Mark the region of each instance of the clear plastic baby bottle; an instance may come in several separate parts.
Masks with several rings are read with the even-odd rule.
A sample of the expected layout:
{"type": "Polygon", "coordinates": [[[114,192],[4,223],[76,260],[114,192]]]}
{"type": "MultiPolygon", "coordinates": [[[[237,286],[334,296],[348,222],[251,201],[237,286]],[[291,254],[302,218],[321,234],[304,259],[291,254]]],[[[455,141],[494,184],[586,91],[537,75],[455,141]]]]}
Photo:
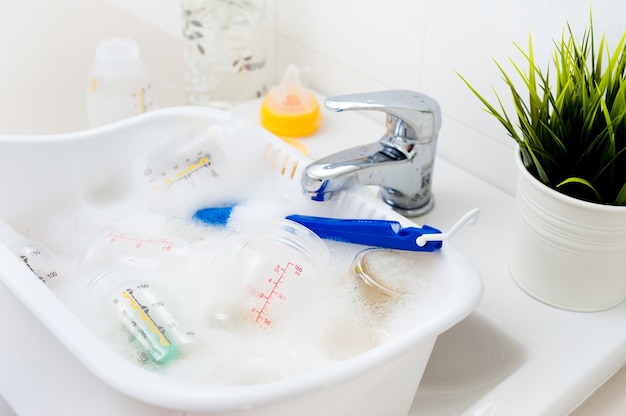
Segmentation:
{"type": "MultiPolygon", "coordinates": [[[[315,278],[326,267],[329,256],[328,248],[320,238],[306,227],[288,220],[282,220],[272,224],[262,233],[241,246],[235,256],[228,260],[229,264],[224,277],[231,284],[226,286],[234,292],[223,296],[233,302],[228,313],[238,315],[254,326],[264,331],[280,326],[284,321],[297,319],[299,309],[306,307],[318,285],[315,278]]],[[[227,317],[232,323],[239,320],[227,317]]]]}
{"type": "Polygon", "coordinates": [[[154,286],[150,279],[132,269],[108,269],[90,280],[89,286],[99,307],[105,306],[105,314],[108,319],[118,321],[139,345],[146,358],[160,364],[167,364],[179,357],[183,351],[193,344],[195,335],[194,331],[184,329],[171,312],[171,305],[154,286]]]}
{"type": "Polygon", "coordinates": [[[220,139],[225,136],[225,126],[219,123],[208,123],[203,121],[181,126],[180,133],[162,146],[158,148],[147,156],[143,170],[143,175],[152,190],[167,189],[180,183],[193,183],[196,179],[199,183],[214,182],[220,175],[221,166],[215,162],[224,159],[223,153],[220,146],[220,139]]]}

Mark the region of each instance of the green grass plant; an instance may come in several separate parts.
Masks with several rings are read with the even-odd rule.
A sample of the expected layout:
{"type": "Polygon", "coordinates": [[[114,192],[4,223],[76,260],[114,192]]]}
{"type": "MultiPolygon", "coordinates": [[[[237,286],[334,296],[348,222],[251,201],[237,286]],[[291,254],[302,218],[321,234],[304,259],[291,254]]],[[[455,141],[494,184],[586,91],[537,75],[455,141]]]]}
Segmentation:
{"type": "Polygon", "coordinates": [[[570,25],[564,29],[560,40],[556,41],[551,65],[544,71],[537,65],[534,53],[532,36],[529,35],[527,50],[514,43],[528,68],[527,73],[511,59],[514,71],[510,71],[522,80],[522,87],[517,88],[511,77],[499,63],[495,62],[512,96],[515,114],[509,115],[497,93],[496,103],[492,104],[465,79],[460,77],[482,103],[486,111],[497,119],[519,146],[524,164],[530,173],[543,183],[564,194],[587,201],[613,205],[626,205],[626,32],[613,50],[609,49],[604,35],[596,45],[592,18],[580,41],[574,34],[570,25]]]}

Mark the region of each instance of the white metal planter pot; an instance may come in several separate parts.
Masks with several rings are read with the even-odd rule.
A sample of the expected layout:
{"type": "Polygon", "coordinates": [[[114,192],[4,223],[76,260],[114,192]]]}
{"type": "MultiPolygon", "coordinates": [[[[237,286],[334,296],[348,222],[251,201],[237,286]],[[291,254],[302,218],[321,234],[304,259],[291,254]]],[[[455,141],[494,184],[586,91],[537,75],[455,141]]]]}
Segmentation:
{"type": "Polygon", "coordinates": [[[598,311],[610,308],[622,302],[626,297],[626,207],[603,205],[579,200],[562,194],[544,185],[527,171],[522,162],[519,150],[516,156],[518,168],[517,210],[516,227],[510,269],[514,279],[523,290],[540,301],[553,306],[572,311],[598,311]]]}

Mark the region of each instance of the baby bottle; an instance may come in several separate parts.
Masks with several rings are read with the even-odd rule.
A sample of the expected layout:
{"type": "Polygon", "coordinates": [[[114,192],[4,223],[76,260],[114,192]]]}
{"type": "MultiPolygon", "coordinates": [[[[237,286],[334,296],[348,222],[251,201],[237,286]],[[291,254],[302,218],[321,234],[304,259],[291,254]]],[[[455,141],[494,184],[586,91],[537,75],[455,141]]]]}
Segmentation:
{"type": "Polygon", "coordinates": [[[230,289],[235,293],[224,297],[231,299],[236,314],[258,329],[265,331],[282,325],[287,320],[297,318],[299,309],[306,308],[306,302],[311,299],[311,294],[318,286],[315,280],[316,276],[327,265],[329,254],[327,246],[319,237],[307,228],[297,223],[287,220],[281,220],[270,225],[264,232],[246,242],[228,262],[225,277],[231,282],[230,289]]]}
{"type": "Polygon", "coordinates": [[[195,333],[182,327],[170,311],[171,304],[155,288],[152,280],[136,270],[120,268],[113,268],[102,272],[90,280],[89,287],[94,295],[94,299],[99,306],[104,306],[106,318],[112,321],[118,321],[139,345],[145,361],[153,361],[159,364],[167,364],[179,357],[184,350],[193,343],[195,333]]]}
{"type": "Polygon", "coordinates": [[[39,279],[53,289],[57,284],[58,280],[62,278],[63,273],[59,264],[55,256],[47,247],[40,243],[26,238],[20,234],[12,227],[8,223],[0,222],[0,242],[4,243],[12,252],[20,258],[39,279]]]}
{"type": "Polygon", "coordinates": [[[143,174],[151,190],[167,189],[180,183],[192,183],[196,180],[201,183],[205,181],[215,181],[220,175],[216,160],[224,159],[220,146],[220,137],[224,136],[224,126],[219,123],[208,123],[203,121],[181,126],[181,131],[169,141],[149,154],[146,159],[143,174]]]}
{"type": "Polygon", "coordinates": [[[192,254],[193,248],[192,243],[181,238],[164,234],[156,234],[132,229],[125,229],[107,226],[94,235],[86,245],[81,256],[81,268],[91,270],[123,265],[135,267],[162,267],[167,265],[178,266],[183,263],[187,264],[196,260],[192,254]]]}
{"type": "Polygon", "coordinates": [[[140,51],[136,42],[128,38],[108,38],[99,42],[96,48],[94,65],[89,76],[88,87],[86,93],[87,114],[91,126],[95,127],[116,121],[148,111],[153,105],[153,101],[149,74],[140,58],[140,51]]]}
{"type": "Polygon", "coordinates": [[[196,342],[196,332],[186,327],[193,313],[186,305],[181,305],[186,299],[195,277],[208,266],[208,257],[200,255],[204,252],[185,239],[172,236],[144,232],[131,228],[127,230],[110,227],[101,230],[87,243],[80,259],[79,272],[85,277],[94,315],[103,321],[95,324],[102,329],[124,327],[139,347],[141,357],[160,364],[166,364],[190,350],[196,342]],[[181,317],[181,311],[185,311],[185,315],[181,317]],[[181,318],[185,325],[181,325],[181,318]]]}

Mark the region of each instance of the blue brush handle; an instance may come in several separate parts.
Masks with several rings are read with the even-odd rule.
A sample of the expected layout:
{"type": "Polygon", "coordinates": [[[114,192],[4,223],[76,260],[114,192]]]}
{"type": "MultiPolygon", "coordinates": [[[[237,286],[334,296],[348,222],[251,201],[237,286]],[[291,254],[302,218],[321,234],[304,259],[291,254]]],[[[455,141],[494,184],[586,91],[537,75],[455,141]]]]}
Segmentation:
{"type": "Polygon", "coordinates": [[[387,248],[404,250],[432,252],[442,247],[442,241],[429,241],[421,247],[417,244],[416,239],[423,234],[437,234],[442,232],[438,229],[425,225],[421,227],[410,227],[402,228],[400,223],[396,221],[360,219],[343,219],[319,217],[300,215],[289,215],[286,219],[299,223],[310,229],[321,238],[351,243],[387,248]]]}

